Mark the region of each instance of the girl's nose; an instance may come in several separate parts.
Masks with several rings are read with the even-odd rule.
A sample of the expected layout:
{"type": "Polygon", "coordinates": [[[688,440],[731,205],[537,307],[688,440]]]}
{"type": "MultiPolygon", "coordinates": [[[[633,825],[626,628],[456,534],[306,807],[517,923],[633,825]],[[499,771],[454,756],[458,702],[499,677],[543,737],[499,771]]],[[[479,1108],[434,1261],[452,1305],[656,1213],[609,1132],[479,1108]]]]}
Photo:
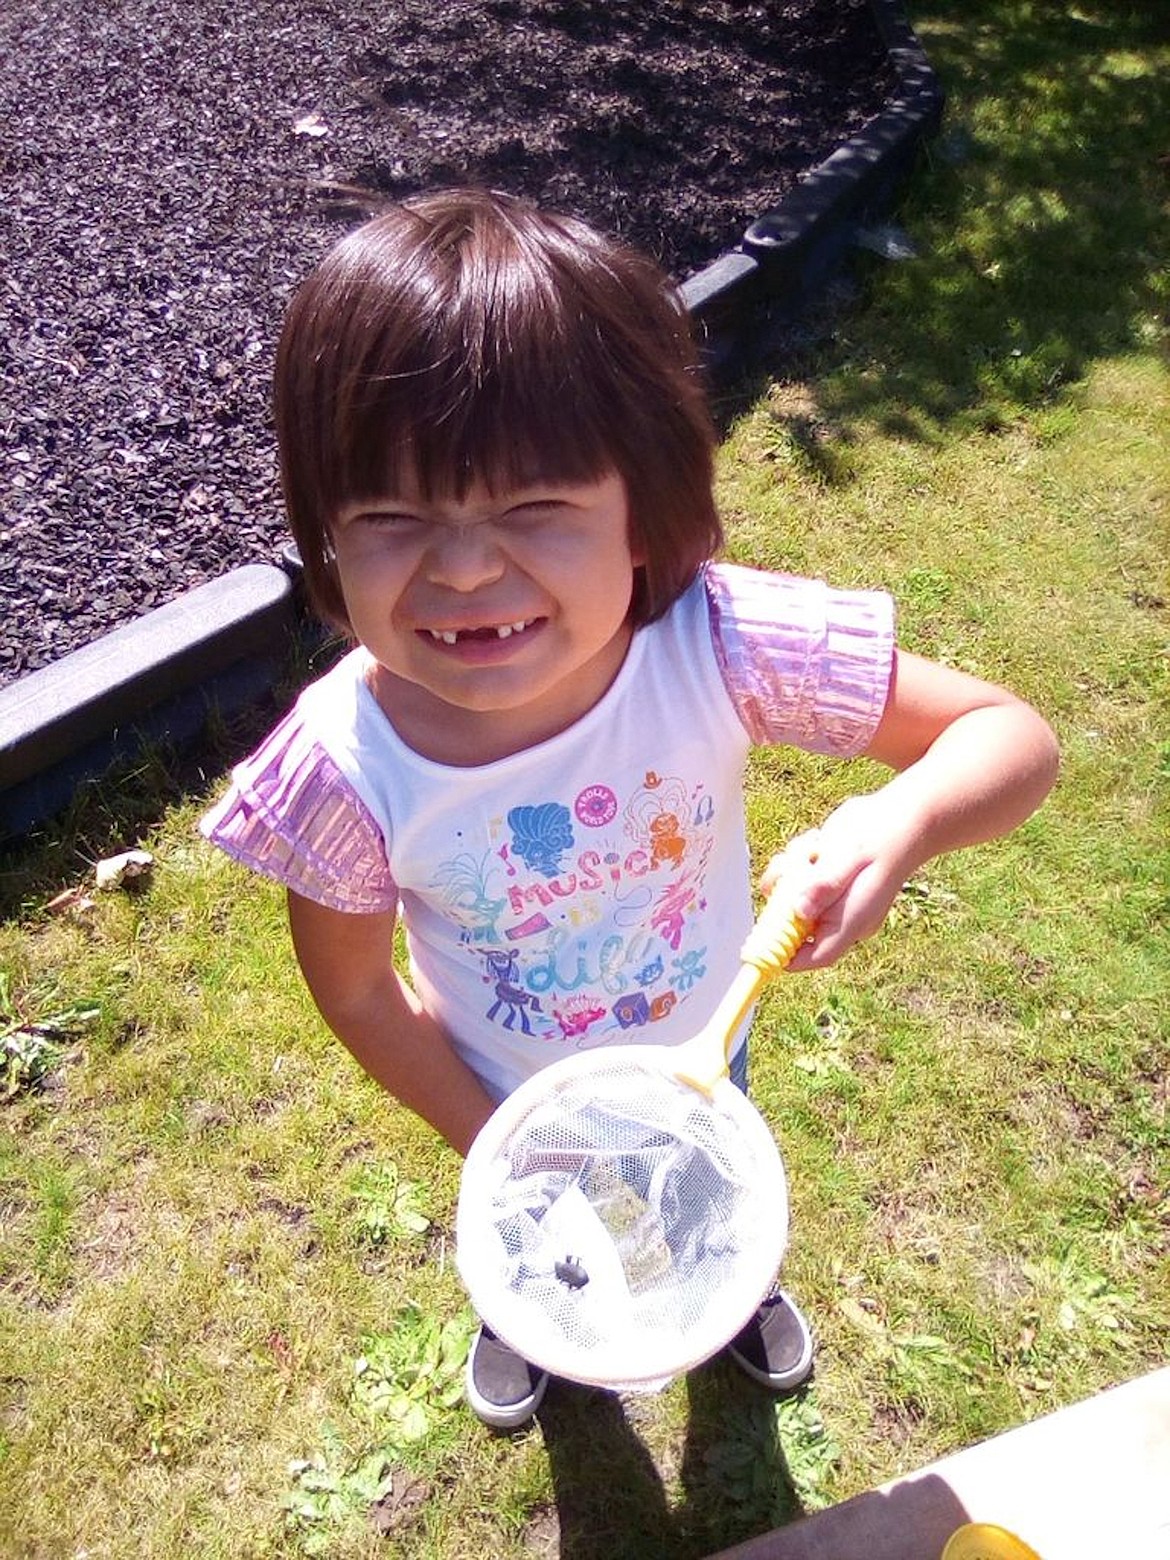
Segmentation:
{"type": "Polygon", "coordinates": [[[506,559],[488,524],[479,523],[461,526],[441,526],[429,545],[425,565],[430,582],[464,593],[478,589],[499,579],[505,569],[506,559]]]}

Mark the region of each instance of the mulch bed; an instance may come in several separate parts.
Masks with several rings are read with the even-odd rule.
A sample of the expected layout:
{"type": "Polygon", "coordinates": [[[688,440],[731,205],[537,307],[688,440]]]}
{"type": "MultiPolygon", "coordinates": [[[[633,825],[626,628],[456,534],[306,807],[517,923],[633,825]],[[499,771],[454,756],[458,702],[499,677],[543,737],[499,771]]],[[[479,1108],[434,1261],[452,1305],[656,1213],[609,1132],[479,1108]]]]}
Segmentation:
{"type": "Polygon", "coordinates": [[[577,213],[650,250],[680,280],[734,245],[744,227],[883,106],[893,79],[865,0],[335,0],[120,0],[10,0],[0,17],[0,115],[3,120],[0,321],[6,395],[0,417],[0,683],[9,682],[238,563],[276,557],[285,538],[267,404],[274,341],[289,294],[331,241],[382,199],[436,184],[483,181],[577,213]]]}

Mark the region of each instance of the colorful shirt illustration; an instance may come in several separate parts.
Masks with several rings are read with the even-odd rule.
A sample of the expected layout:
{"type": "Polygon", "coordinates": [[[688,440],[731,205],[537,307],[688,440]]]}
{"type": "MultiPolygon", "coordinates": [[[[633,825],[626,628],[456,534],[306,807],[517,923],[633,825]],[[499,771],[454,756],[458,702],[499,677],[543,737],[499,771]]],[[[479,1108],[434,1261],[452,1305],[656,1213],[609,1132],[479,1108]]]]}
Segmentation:
{"type": "Polygon", "coordinates": [[[469,957],[479,962],[486,991],[486,1018],[507,1030],[579,1046],[601,1043],[614,1032],[641,1029],[665,1019],[706,973],[706,941],[700,916],[717,809],[704,784],[650,770],[624,800],[604,777],[591,781],[566,800],[525,801],[486,821],[487,844],[480,856],[464,850],[440,862],[432,879],[469,957]]]}

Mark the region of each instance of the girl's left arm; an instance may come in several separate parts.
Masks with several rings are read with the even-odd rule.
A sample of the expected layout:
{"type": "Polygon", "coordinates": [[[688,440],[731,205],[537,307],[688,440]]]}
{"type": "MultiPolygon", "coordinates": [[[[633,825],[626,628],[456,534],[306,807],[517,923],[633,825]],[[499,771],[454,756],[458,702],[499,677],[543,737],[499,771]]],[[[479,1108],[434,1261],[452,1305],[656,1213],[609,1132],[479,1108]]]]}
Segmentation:
{"type": "Polygon", "coordinates": [[[767,866],[760,885],[769,892],[783,876],[793,884],[798,911],[815,924],[815,936],[792,960],[792,969],[825,967],[835,962],[851,945],[878,930],[903,883],[929,859],[949,850],[982,842],[1010,831],[1034,812],[1055,783],[1059,754],[1053,731],[1035,709],[1003,688],[911,654],[897,652],[884,714],[865,753],[898,772],[878,791],[847,800],[817,828],[795,838],[767,866]]]}

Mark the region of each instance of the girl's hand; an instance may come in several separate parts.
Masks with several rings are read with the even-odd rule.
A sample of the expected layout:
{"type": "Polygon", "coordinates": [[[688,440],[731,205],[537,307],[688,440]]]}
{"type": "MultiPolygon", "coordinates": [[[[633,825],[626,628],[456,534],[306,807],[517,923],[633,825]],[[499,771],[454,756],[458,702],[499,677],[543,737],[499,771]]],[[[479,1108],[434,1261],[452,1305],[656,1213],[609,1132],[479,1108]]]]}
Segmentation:
{"type": "Polygon", "coordinates": [[[795,971],[831,966],[855,944],[880,929],[899,890],[918,864],[913,858],[904,813],[886,801],[881,791],[845,801],[819,827],[794,837],[782,851],[771,858],[760,879],[760,890],[792,896],[796,911],[813,925],[811,937],[792,959],[789,968],[795,971]]]}
{"type": "Polygon", "coordinates": [[[796,970],[827,967],[881,926],[901,886],[923,863],[940,854],[1002,835],[1029,816],[1049,791],[1057,774],[1058,750],[1052,731],[1036,711],[1002,688],[899,651],[885,710],[866,753],[897,771],[891,780],[877,792],[849,799],[831,813],[820,828],[798,836],[767,865],[760,886],[792,893],[793,908],[814,924],[813,939],[800,949],[789,967],[796,970]]]}

